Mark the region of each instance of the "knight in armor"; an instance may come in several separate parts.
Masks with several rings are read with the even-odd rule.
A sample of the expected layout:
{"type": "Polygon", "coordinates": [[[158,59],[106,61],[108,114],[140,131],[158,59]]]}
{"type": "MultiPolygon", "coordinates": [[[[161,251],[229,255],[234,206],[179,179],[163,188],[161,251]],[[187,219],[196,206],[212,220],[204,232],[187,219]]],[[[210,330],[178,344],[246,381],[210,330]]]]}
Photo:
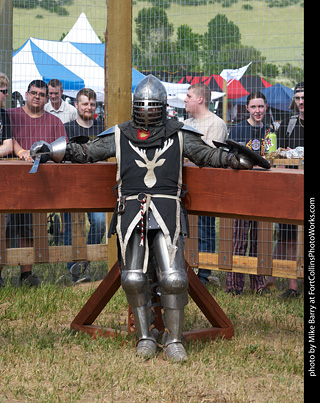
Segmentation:
{"type": "MultiPolygon", "coordinates": [[[[187,355],[181,340],[184,320],[184,309],[188,302],[188,281],[185,268],[183,236],[188,234],[187,214],[181,201],[183,191],[182,174],[183,160],[187,158],[200,167],[230,167],[236,169],[252,169],[253,163],[247,156],[226,151],[222,148],[213,148],[201,139],[201,134],[193,128],[173,119],[168,119],[166,110],[167,104],[167,93],[162,83],[152,75],[148,75],[138,83],[134,92],[132,114],[131,120],[112,127],[101,133],[96,140],[83,144],[68,142],[63,160],[79,163],[92,163],[116,156],[117,166],[117,203],[108,234],[117,234],[122,287],[132,308],[137,330],[137,355],[147,359],[154,356],[157,350],[157,335],[152,329],[153,314],[152,307],[152,296],[149,285],[151,276],[148,270],[155,269],[158,281],[166,331],[163,341],[165,351],[168,359],[177,362],[187,360],[187,355]]],[[[32,146],[31,153],[34,157],[39,153],[47,152],[50,154],[41,156],[44,162],[52,157],[51,144],[40,141],[32,146]]]]}

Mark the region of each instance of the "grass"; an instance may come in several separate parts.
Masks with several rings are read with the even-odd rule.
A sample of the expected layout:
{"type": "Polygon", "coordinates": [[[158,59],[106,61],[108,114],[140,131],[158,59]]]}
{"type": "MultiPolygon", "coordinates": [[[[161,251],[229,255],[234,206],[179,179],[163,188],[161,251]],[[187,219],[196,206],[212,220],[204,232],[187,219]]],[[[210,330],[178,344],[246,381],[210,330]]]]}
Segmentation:
{"type": "MultiPolygon", "coordinates": [[[[70,331],[70,324],[95,289],[96,283],[75,287],[56,287],[54,280],[61,267],[53,273],[55,266],[49,268],[44,265],[35,267],[36,272],[48,281],[44,286],[34,289],[9,285],[0,291],[0,402],[169,402],[261,402],[303,402],[303,295],[296,300],[280,301],[276,295],[287,287],[287,280],[277,279],[278,292],[270,296],[260,297],[248,290],[240,297],[234,297],[224,292],[225,273],[214,273],[220,278],[221,288],[209,284],[209,289],[234,325],[236,334],[232,340],[217,340],[210,342],[187,342],[186,349],[190,359],[184,364],[172,364],[167,361],[162,351],[152,360],[144,361],[135,357],[135,340],[130,336],[115,339],[105,338],[91,339],[87,334],[70,331]]],[[[98,317],[96,325],[122,328],[126,326],[127,305],[124,293],[121,288],[98,317]]],[[[186,309],[185,330],[211,326],[191,299],[186,309]]],[[[18,269],[14,268],[4,272],[4,277],[14,279],[18,274],[18,269]]],[[[103,275],[104,268],[100,266],[95,273],[103,275]]]]}
{"type": "MultiPolygon", "coordinates": [[[[268,62],[279,65],[289,63],[303,67],[304,27],[304,9],[298,5],[280,8],[268,8],[265,1],[251,1],[252,10],[242,9],[243,4],[249,4],[244,0],[240,0],[229,7],[223,7],[219,1],[205,6],[189,7],[180,5],[178,1],[166,10],[169,20],[174,26],[174,36],[177,32],[177,28],[181,25],[186,24],[192,28],[193,32],[202,34],[207,31],[209,21],[219,14],[225,14],[229,21],[233,22],[239,27],[241,35],[241,43],[248,46],[253,46],[262,52],[262,55],[266,57],[268,62]]],[[[98,36],[103,38],[106,29],[107,9],[105,0],[75,0],[72,6],[65,6],[69,12],[69,16],[57,16],[43,9],[27,10],[14,8],[13,46],[16,51],[29,37],[52,40],[60,40],[63,33],[67,34],[76,21],[81,12],[85,13],[90,23],[98,36]]],[[[144,1],[137,1],[133,8],[133,41],[136,41],[134,20],[143,7],[148,7],[151,3],[144,1]]]]}

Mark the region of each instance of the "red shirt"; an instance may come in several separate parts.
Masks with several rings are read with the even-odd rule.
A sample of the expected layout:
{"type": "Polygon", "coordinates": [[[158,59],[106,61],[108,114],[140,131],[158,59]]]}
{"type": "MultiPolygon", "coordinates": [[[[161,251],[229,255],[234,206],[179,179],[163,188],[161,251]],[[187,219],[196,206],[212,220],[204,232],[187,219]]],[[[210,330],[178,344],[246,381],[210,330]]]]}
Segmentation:
{"type": "Polygon", "coordinates": [[[64,126],[60,119],[46,111],[41,117],[33,118],[26,114],[22,107],[9,109],[7,111],[9,114],[12,132],[12,137],[16,139],[19,144],[23,149],[28,150],[36,141],[43,140],[51,144],[55,140],[61,137],[65,137],[67,139],[64,126]]]}

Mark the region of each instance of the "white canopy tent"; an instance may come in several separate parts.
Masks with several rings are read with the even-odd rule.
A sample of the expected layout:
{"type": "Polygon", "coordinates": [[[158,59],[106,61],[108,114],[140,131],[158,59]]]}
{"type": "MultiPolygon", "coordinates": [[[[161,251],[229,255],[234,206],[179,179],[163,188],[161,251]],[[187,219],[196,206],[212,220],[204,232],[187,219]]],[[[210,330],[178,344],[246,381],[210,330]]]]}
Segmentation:
{"type": "MultiPolygon", "coordinates": [[[[84,87],[92,88],[97,94],[98,101],[104,102],[104,62],[105,44],[101,43],[84,13],[81,13],[78,19],[64,39],[61,41],[53,41],[34,38],[30,38],[13,54],[12,79],[12,85],[13,91],[17,91],[24,97],[29,83],[33,80],[37,79],[41,79],[47,82],[51,79],[55,78],[60,80],[63,84],[64,94],[74,97],[79,90],[84,87]]],[[[166,88],[168,95],[168,104],[174,107],[184,108],[184,100],[190,84],[182,84],[162,82],[166,88]]],[[[134,68],[132,70],[132,92],[140,80],[145,76],[134,68]]]]}
{"type": "MultiPolygon", "coordinates": [[[[78,90],[84,87],[92,88],[98,94],[98,100],[104,101],[104,44],[74,43],[63,41],[52,41],[34,38],[29,38],[27,42],[13,55],[13,77],[12,81],[13,91],[18,91],[24,97],[28,84],[35,79],[41,79],[47,82],[53,78],[57,78],[63,83],[64,93],[74,97],[78,90]]],[[[183,99],[185,98],[189,84],[181,84],[162,82],[167,89],[169,105],[177,107],[184,107],[183,99]]],[[[132,90],[145,75],[132,68],[132,90]]]]}
{"type": "Polygon", "coordinates": [[[89,43],[97,43],[95,44],[101,43],[100,39],[96,34],[86,16],[85,13],[82,12],[76,22],[68,33],[63,40],[65,42],[89,43]]]}

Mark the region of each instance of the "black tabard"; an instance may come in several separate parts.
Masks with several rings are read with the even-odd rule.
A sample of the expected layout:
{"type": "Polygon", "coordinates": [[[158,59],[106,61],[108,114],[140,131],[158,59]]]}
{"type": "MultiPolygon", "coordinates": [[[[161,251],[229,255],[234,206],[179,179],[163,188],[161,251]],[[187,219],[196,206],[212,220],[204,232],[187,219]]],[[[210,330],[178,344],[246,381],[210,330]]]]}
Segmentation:
{"type": "Polygon", "coordinates": [[[117,169],[118,199],[118,206],[123,203],[124,211],[119,215],[116,210],[116,230],[120,244],[122,257],[124,261],[126,248],[132,232],[141,221],[141,210],[145,216],[146,209],[152,212],[153,216],[164,234],[170,258],[173,262],[176,249],[176,243],[181,230],[180,220],[183,209],[180,199],[182,184],[183,142],[183,135],[178,130],[170,134],[166,133],[157,141],[157,145],[150,145],[144,146],[144,140],[133,141],[116,125],[115,134],[117,169]]]}

